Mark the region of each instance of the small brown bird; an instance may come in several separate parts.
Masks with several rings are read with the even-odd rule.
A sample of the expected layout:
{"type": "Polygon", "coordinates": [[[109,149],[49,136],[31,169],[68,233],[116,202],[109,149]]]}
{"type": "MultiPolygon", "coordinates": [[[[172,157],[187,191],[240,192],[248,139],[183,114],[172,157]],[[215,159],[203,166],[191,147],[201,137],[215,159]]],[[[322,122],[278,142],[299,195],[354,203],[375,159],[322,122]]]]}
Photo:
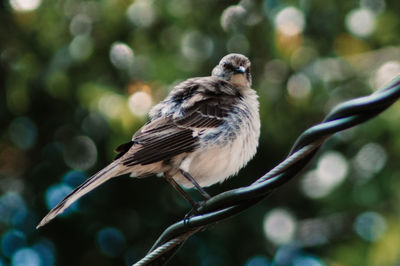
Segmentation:
{"type": "Polygon", "coordinates": [[[222,181],[235,174],[256,154],[260,132],[259,105],[256,92],[251,88],[250,62],[247,57],[239,54],[229,54],[221,59],[218,65],[214,68],[210,77],[191,78],[177,85],[162,102],[153,107],[150,113],[150,121],[134,134],[132,140],[116,148],[118,154],[113,162],[88,179],[67,196],[44,217],[37,227],[43,226],[67,208],[74,202],[87,193],[111,178],[125,174],[130,173],[140,178],[154,174],[161,174],[196,208],[196,204],[181,187],[196,187],[205,198],[210,198],[203,188],[222,181]]]}

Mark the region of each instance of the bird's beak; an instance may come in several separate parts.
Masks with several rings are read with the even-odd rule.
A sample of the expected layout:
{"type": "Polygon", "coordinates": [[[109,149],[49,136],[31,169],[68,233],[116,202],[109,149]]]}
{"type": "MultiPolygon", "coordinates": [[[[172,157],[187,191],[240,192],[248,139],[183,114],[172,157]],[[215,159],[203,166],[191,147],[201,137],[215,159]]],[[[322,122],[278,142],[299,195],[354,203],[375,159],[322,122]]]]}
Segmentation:
{"type": "Polygon", "coordinates": [[[243,66],[239,66],[239,67],[235,69],[235,72],[240,73],[245,73],[246,71],[246,70],[243,66]]]}

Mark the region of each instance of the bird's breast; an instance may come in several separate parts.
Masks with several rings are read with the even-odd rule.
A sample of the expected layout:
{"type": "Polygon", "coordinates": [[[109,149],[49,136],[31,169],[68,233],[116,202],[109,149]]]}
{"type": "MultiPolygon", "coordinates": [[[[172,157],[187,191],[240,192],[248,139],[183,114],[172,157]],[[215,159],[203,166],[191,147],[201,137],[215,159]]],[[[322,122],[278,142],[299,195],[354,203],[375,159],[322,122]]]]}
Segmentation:
{"type": "MultiPolygon", "coordinates": [[[[209,186],[222,181],[235,174],[255,155],[257,149],[260,132],[260,121],[259,117],[257,95],[251,90],[248,95],[244,95],[243,100],[239,103],[221,126],[204,131],[200,140],[200,147],[194,152],[188,155],[182,162],[180,167],[191,174],[196,181],[203,187],[209,186]]],[[[175,176],[176,181],[186,187],[192,187],[192,184],[187,181],[183,176],[175,176]]]]}

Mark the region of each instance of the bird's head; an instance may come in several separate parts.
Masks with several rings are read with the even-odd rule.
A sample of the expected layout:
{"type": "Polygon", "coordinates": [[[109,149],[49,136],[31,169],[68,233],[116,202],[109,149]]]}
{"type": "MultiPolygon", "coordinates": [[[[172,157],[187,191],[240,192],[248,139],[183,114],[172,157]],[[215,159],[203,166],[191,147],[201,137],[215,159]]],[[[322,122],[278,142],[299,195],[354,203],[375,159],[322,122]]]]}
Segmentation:
{"type": "Polygon", "coordinates": [[[243,87],[250,87],[252,82],[251,78],[250,69],[251,64],[248,58],[243,55],[239,54],[235,54],[231,53],[233,54],[229,54],[222,58],[218,65],[214,68],[212,72],[212,76],[218,77],[234,84],[243,87]]]}

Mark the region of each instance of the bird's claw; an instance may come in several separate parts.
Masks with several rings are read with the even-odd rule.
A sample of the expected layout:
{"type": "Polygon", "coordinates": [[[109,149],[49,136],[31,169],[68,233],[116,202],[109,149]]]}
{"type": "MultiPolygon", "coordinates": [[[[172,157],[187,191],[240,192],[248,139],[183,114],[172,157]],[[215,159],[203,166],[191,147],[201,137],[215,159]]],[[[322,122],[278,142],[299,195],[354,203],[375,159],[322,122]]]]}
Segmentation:
{"type": "Polygon", "coordinates": [[[190,218],[191,218],[195,216],[200,214],[198,210],[205,204],[205,201],[200,201],[202,202],[197,202],[193,204],[192,205],[192,209],[186,214],[185,215],[183,221],[185,225],[189,223],[190,218]]]}

